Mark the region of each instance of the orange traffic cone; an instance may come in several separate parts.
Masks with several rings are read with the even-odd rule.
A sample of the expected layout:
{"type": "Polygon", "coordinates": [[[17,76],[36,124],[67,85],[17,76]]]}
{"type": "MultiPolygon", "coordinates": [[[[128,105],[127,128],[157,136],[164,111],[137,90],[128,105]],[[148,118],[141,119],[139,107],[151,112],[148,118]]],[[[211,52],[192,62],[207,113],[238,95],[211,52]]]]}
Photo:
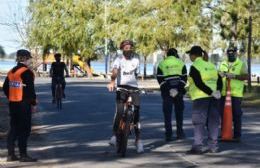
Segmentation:
{"type": "Polygon", "coordinates": [[[222,140],[225,141],[232,141],[233,137],[232,124],[233,124],[232,113],[232,107],[231,94],[230,79],[228,79],[227,82],[227,91],[225,103],[223,115],[222,122],[222,140]]]}

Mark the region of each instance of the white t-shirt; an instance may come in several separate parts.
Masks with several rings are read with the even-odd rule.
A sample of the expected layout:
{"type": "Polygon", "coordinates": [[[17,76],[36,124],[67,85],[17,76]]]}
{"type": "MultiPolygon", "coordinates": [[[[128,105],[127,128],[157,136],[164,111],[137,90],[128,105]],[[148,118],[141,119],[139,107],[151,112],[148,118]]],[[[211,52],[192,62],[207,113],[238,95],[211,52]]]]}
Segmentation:
{"type": "Polygon", "coordinates": [[[117,84],[118,85],[125,85],[133,87],[138,87],[137,81],[137,77],[136,75],[138,71],[139,67],[139,58],[135,57],[132,58],[128,60],[129,59],[125,59],[125,58],[122,54],[115,59],[115,60],[113,64],[113,68],[114,68],[118,69],[117,84]]]}

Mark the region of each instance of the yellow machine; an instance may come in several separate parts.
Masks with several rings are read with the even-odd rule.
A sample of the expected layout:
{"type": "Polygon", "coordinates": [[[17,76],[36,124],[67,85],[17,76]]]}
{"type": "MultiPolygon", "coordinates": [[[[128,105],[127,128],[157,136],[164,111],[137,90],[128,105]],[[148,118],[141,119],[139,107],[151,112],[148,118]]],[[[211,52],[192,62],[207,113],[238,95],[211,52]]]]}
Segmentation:
{"type": "MultiPolygon", "coordinates": [[[[93,73],[93,69],[89,69],[91,68],[85,63],[87,62],[84,62],[80,56],[76,55],[75,54],[72,58],[72,63],[73,67],[77,68],[77,70],[78,70],[82,73],[87,74],[91,74],[93,73]]],[[[49,54],[45,56],[44,61],[45,64],[52,64],[50,63],[55,62],[54,54],[49,54]]]]}

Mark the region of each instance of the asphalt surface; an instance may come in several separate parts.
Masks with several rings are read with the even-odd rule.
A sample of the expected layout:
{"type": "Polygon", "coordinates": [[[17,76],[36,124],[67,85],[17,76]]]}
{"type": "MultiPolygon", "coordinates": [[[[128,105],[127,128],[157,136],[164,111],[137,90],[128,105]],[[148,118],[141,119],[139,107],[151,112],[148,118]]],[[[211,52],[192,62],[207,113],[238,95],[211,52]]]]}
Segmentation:
{"type": "MultiPolygon", "coordinates": [[[[188,168],[197,167],[235,167],[260,167],[260,110],[245,109],[244,122],[244,135],[241,143],[220,143],[220,152],[216,154],[207,154],[199,156],[193,155],[186,155],[185,152],[190,149],[192,142],[191,102],[186,99],[184,118],[184,127],[187,139],[180,141],[174,141],[168,144],[164,142],[164,132],[163,117],[161,107],[161,98],[159,92],[149,92],[141,97],[141,107],[142,137],[146,153],[140,154],[135,153],[134,138],[132,134],[126,158],[121,158],[116,155],[115,148],[107,145],[112,133],[112,121],[114,116],[115,104],[115,93],[109,93],[106,88],[106,82],[101,80],[97,81],[81,79],[67,79],[66,96],[63,109],[59,112],[51,102],[50,79],[41,78],[37,80],[37,93],[40,104],[38,113],[34,115],[33,122],[38,126],[39,130],[30,138],[29,147],[29,153],[40,160],[36,163],[30,163],[22,164],[18,162],[10,163],[5,162],[5,157],[6,153],[4,140],[0,140],[1,151],[0,168],[5,167],[20,167],[29,168],[33,167],[64,168],[72,168],[111,167],[116,168],[129,167],[184,167],[188,168]]],[[[142,82],[142,86],[149,86],[152,82],[142,82]]],[[[173,127],[175,131],[175,121],[173,127]]]]}

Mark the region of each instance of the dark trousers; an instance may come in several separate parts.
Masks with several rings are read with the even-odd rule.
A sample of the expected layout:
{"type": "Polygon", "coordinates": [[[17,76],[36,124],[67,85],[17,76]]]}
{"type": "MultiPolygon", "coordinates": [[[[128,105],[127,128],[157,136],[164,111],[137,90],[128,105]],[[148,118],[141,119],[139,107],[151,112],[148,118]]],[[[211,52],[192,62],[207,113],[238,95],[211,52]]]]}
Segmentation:
{"type": "MultiPolygon", "coordinates": [[[[242,123],[242,118],[243,112],[241,107],[242,99],[241,97],[234,97],[230,98],[232,99],[232,108],[233,122],[234,134],[234,138],[239,138],[241,137],[242,123]]],[[[221,100],[221,108],[220,112],[221,116],[221,120],[223,117],[223,115],[225,103],[225,98],[227,97],[222,97],[221,100]]]]}
{"type": "MultiPolygon", "coordinates": [[[[54,99],[55,95],[55,92],[57,83],[59,82],[57,78],[55,77],[53,77],[52,80],[52,88],[51,86],[52,90],[52,96],[54,99]]],[[[63,92],[65,91],[66,83],[64,77],[62,77],[61,79],[60,77],[60,82],[62,86],[63,92]]]]}
{"type": "Polygon", "coordinates": [[[8,155],[14,155],[15,153],[15,142],[17,139],[18,143],[19,151],[21,156],[27,155],[27,141],[31,131],[31,105],[28,103],[22,102],[24,103],[9,103],[10,123],[10,129],[8,133],[7,142],[8,155]]]}
{"type": "MultiPolygon", "coordinates": [[[[116,133],[118,129],[120,120],[120,118],[122,115],[124,111],[124,104],[127,100],[127,95],[121,92],[117,92],[116,95],[116,111],[114,119],[113,128],[113,132],[116,133]]],[[[134,116],[134,120],[135,128],[134,126],[135,131],[136,139],[139,139],[140,137],[140,102],[140,97],[139,93],[132,93],[131,95],[133,103],[135,107],[134,116]]]]}
{"type": "Polygon", "coordinates": [[[163,102],[164,123],[165,127],[165,135],[168,137],[172,136],[172,109],[174,104],[175,118],[176,118],[177,136],[181,136],[182,133],[183,135],[183,117],[184,105],[183,96],[182,94],[178,94],[175,98],[173,98],[167,94],[162,94],[163,102]]]}
{"type": "Polygon", "coordinates": [[[220,101],[215,99],[211,97],[207,98],[205,98],[197,99],[193,101],[192,112],[192,121],[194,129],[194,139],[193,148],[197,148],[200,149],[203,145],[204,138],[205,128],[207,128],[208,134],[208,148],[213,149],[217,147],[217,144],[219,121],[220,116],[219,111],[220,101]]]}

